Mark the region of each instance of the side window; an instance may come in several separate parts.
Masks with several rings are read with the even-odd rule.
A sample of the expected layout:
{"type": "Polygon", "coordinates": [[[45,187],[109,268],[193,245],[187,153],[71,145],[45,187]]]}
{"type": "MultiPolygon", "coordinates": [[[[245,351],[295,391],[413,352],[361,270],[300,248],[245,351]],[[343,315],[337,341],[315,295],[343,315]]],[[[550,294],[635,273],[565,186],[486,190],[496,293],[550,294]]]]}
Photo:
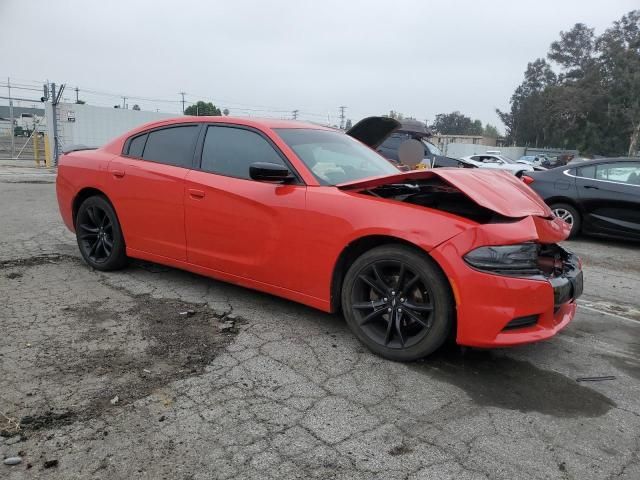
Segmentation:
{"type": "Polygon", "coordinates": [[[142,158],[146,160],[182,167],[191,168],[194,149],[200,126],[196,125],[187,125],[167,128],[150,132],[143,152],[142,158]]]}
{"type": "Polygon", "coordinates": [[[594,165],[578,168],[577,173],[579,177],[583,177],[585,178],[594,179],[595,178],[596,166],[594,165]]]}
{"type": "Polygon", "coordinates": [[[246,129],[222,126],[210,126],[207,130],[203,147],[201,169],[213,173],[238,178],[249,179],[249,166],[255,162],[265,162],[285,165],[282,159],[269,142],[257,133],[246,129]]]}
{"type": "Polygon", "coordinates": [[[606,180],[636,185],[640,185],[640,163],[628,162],[618,162],[620,163],[602,164],[596,166],[596,180],[606,180]]]}
{"type": "Polygon", "coordinates": [[[130,141],[127,153],[127,155],[133,157],[140,158],[142,157],[144,148],[148,135],[144,134],[134,138],[130,141]]]}

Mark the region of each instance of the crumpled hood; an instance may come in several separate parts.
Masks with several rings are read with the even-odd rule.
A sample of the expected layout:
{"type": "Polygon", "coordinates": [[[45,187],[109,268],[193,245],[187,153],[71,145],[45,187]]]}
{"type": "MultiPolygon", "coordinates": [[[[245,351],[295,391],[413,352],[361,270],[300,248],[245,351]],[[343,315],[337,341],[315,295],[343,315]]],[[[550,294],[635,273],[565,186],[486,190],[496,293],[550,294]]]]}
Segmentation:
{"type": "Polygon", "coordinates": [[[436,177],[442,179],[462,192],[479,205],[506,217],[519,218],[527,216],[535,216],[547,218],[553,218],[551,210],[537,194],[521,180],[509,173],[503,171],[493,170],[453,168],[439,168],[430,170],[413,171],[382,177],[375,177],[337,185],[338,189],[358,191],[375,188],[383,185],[409,183],[419,180],[425,180],[436,177]]]}

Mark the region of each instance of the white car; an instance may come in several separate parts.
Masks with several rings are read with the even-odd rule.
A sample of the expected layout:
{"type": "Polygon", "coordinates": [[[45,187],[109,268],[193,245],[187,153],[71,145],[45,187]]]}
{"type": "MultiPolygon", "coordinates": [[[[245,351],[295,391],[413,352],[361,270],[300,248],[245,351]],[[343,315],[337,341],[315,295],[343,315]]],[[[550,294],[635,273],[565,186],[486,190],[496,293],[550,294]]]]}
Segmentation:
{"type": "Polygon", "coordinates": [[[535,170],[532,165],[525,163],[519,163],[499,153],[483,153],[485,154],[480,154],[462,157],[462,160],[481,168],[486,168],[503,170],[508,171],[517,176],[521,176],[525,172],[531,172],[535,170]]]}

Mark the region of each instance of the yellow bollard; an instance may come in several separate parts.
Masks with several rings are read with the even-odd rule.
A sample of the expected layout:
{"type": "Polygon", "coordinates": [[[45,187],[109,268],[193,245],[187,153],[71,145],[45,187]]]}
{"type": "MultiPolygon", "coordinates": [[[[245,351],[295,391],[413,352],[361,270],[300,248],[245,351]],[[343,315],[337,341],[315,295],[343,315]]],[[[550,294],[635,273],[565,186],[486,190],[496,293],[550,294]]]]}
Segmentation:
{"type": "Polygon", "coordinates": [[[38,133],[39,132],[35,131],[32,136],[33,141],[33,145],[34,159],[37,167],[40,167],[39,149],[38,140],[38,133]]]}
{"type": "Polygon", "coordinates": [[[51,155],[51,151],[48,140],[48,135],[44,134],[44,144],[45,162],[45,166],[50,167],[52,163],[51,155]]]}

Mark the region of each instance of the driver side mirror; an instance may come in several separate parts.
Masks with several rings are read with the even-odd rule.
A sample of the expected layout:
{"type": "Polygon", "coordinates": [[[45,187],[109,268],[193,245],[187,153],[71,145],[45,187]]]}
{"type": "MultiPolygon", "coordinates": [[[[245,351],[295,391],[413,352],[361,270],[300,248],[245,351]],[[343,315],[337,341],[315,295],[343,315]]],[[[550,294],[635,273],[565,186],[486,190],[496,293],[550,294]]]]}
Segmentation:
{"type": "Polygon", "coordinates": [[[282,183],[286,183],[296,178],[286,166],[278,164],[266,162],[255,162],[250,165],[249,172],[251,179],[259,181],[265,181],[282,183]]]}

